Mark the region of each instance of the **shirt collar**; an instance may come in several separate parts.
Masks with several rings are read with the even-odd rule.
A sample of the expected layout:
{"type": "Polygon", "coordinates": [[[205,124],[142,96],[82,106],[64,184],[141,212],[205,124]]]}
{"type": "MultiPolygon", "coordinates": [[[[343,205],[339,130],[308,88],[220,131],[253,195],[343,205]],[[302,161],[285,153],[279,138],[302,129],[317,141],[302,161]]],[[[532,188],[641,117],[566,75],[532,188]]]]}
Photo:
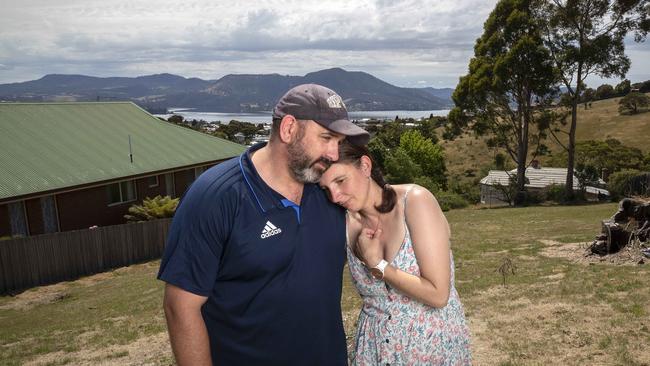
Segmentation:
{"type": "MultiPolygon", "coordinates": [[[[287,207],[281,201],[286,198],[267,185],[259,175],[252,161],[251,156],[254,152],[264,147],[267,143],[263,142],[252,146],[239,156],[239,166],[245,181],[255,201],[262,212],[265,213],[274,208],[283,208],[287,207]]],[[[304,184],[302,202],[304,204],[306,196],[317,188],[315,184],[304,184]]]]}

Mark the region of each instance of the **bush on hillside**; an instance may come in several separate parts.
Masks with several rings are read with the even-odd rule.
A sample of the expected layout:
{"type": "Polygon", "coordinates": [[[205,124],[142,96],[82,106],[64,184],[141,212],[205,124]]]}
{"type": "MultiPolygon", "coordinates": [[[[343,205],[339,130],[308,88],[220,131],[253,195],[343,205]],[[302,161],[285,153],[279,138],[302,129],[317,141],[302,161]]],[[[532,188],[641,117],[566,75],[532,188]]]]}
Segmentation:
{"type": "Polygon", "coordinates": [[[401,148],[398,148],[393,151],[386,157],[385,164],[386,180],[392,184],[401,184],[414,182],[414,178],[422,176],[422,168],[415,162],[411,159],[405,150],[401,148]]]}
{"type": "Polygon", "coordinates": [[[650,104],[650,97],[642,93],[638,92],[631,92],[624,97],[620,99],[618,108],[619,114],[623,115],[627,114],[631,115],[639,113],[645,110],[650,104]]]}
{"type": "Polygon", "coordinates": [[[563,203],[567,201],[565,185],[559,184],[553,184],[545,188],[546,200],[558,203],[563,203]]]}
{"type": "Polygon", "coordinates": [[[466,181],[462,182],[458,181],[452,181],[450,184],[449,191],[459,195],[466,200],[469,204],[475,204],[479,203],[481,199],[480,194],[480,188],[479,179],[472,181],[466,181]]]}
{"type": "Polygon", "coordinates": [[[647,81],[632,84],[632,89],[637,89],[639,92],[644,93],[650,92],[650,80],[645,80],[647,81]]]}
{"type": "Polygon", "coordinates": [[[403,149],[413,162],[420,166],[422,170],[422,174],[429,177],[438,185],[445,189],[447,183],[445,174],[446,170],[443,151],[441,147],[422,135],[419,131],[414,130],[410,130],[405,132],[401,135],[399,149],[403,149]]]}
{"type": "Polygon", "coordinates": [[[612,199],[617,200],[625,197],[638,196],[650,196],[650,172],[643,172],[636,170],[622,170],[624,171],[616,172],[609,177],[608,188],[612,199]]]}
{"type": "Polygon", "coordinates": [[[615,92],[617,96],[624,96],[628,94],[631,90],[631,85],[630,80],[626,79],[625,79],[615,87],[615,92]]]}
{"type": "Polygon", "coordinates": [[[130,222],[141,222],[164,218],[172,218],[179,201],[178,197],[173,199],[169,196],[163,197],[159,195],[153,198],[148,197],[144,199],[141,205],[134,204],[128,209],[129,214],[123,216],[130,222]]]}
{"type": "MultiPolygon", "coordinates": [[[[617,139],[610,138],[604,141],[592,140],[581,141],[576,143],[575,152],[575,158],[576,168],[582,167],[582,170],[589,168],[594,170],[599,174],[604,169],[611,173],[625,169],[634,169],[639,170],[643,169],[645,164],[643,152],[637,148],[624,145],[617,139]]],[[[566,151],[561,151],[549,160],[550,166],[566,166],[567,162],[567,155],[566,151]]]]}
{"type": "Polygon", "coordinates": [[[461,196],[455,193],[446,191],[439,191],[434,193],[435,196],[440,206],[443,211],[447,211],[451,209],[455,209],[464,208],[469,205],[467,201],[461,196]]]}
{"type": "Polygon", "coordinates": [[[595,94],[596,99],[601,100],[610,98],[615,96],[615,94],[614,87],[608,84],[603,84],[596,89],[595,94]]]}

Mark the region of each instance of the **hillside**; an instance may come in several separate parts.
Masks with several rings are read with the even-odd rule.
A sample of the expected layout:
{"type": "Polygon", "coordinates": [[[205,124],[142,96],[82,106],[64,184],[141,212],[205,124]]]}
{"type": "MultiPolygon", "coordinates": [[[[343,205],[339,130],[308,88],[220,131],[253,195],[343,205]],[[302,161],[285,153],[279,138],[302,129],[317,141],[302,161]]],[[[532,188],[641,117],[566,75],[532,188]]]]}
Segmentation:
{"type": "MultiPolygon", "coordinates": [[[[618,103],[621,98],[613,98],[604,100],[593,102],[591,108],[585,111],[582,105],[578,110],[578,121],[576,137],[577,141],[594,140],[604,140],[608,138],[614,138],[619,140],[625,145],[638,148],[647,154],[650,150],[650,112],[622,116],[618,114],[618,103]]],[[[494,161],[494,152],[487,148],[484,138],[476,138],[471,135],[465,135],[452,141],[440,141],[445,150],[447,167],[451,180],[458,179],[463,181],[474,178],[465,176],[468,170],[472,170],[477,177],[482,176],[482,170],[494,161]]],[[[550,138],[545,142],[552,154],[562,152],[562,148],[550,138]]],[[[549,156],[538,158],[543,166],[549,160],[549,156]]],[[[563,144],[569,139],[565,136],[563,144]]],[[[437,134],[442,134],[441,128],[437,134]]]]}
{"type": "Polygon", "coordinates": [[[197,111],[214,112],[247,112],[270,111],[280,97],[291,87],[305,83],[317,83],[330,87],[339,93],[347,103],[349,110],[435,110],[448,108],[451,104],[451,89],[417,88],[403,88],[392,85],[364,72],[350,72],[337,67],[297,76],[273,74],[229,74],[218,80],[204,80],[168,74],[149,75],[134,78],[120,77],[103,78],[80,75],[47,75],[40,79],[21,83],[0,84],[0,101],[65,101],[130,100],[148,110],[162,113],[168,108],[177,107],[192,108],[197,111]]]}

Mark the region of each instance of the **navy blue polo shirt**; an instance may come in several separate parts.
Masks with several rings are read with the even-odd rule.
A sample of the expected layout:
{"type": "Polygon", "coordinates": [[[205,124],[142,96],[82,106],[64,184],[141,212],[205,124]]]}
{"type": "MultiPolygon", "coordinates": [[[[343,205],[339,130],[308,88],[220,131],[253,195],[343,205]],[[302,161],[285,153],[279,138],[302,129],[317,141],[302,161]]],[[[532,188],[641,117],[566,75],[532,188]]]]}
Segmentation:
{"type": "Polygon", "coordinates": [[[342,273],[345,260],[345,222],[343,210],[328,201],[323,191],[315,184],[305,184],[300,205],[295,205],[273,190],[261,179],[251,161],[250,153],[264,146],[260,143],[240,156],[209,169],[194,182],[180,202],[175,214],[162,260],[158,278],[192,293],[208,297],[201,311],[209,334],[213,363],[220,365],[347,365],[347,356],[340,304],[342,285],[342,273]]]}

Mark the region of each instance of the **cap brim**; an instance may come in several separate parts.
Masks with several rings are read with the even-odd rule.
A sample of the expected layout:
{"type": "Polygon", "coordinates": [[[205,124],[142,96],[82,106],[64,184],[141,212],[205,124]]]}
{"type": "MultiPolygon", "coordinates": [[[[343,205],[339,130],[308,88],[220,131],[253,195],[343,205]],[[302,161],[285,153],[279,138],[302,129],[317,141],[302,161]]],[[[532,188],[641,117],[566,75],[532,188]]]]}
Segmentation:
{"type": "Polygon", "coordinates": [[[351,143],[355,145],[364,145],[368,143],[370,136],[368,132],[362,128],[351,122],[349,120],[341,119],[342,120],[337,120],[327,125],[327,128],[332,131],[346,136],[348,140],[351,143]]]}

